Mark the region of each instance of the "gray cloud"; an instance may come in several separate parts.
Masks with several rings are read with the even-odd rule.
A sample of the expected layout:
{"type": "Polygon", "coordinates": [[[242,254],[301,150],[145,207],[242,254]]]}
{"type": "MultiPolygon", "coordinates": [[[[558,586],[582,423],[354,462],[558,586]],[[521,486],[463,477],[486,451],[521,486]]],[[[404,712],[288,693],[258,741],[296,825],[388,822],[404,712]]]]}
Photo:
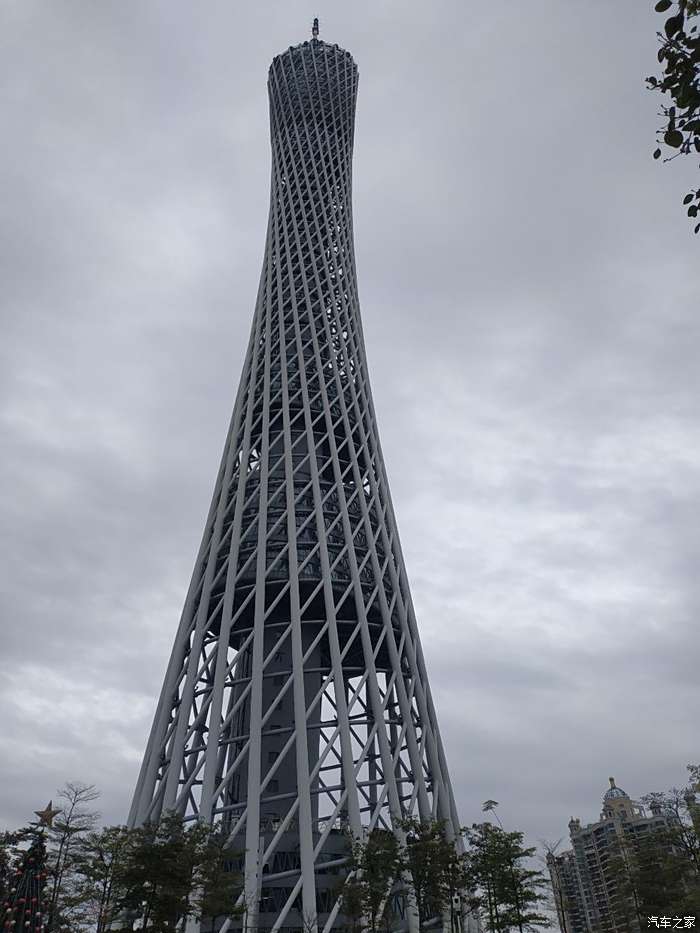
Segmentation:
{"type": "MultiPolygon", "coordinates": [[[[678,205],[697,172],[693,162],[662,167],[650,159],[657,105],[641,80],[654,70],[657,16],[633,0],[579,5],[508,2],[476,9],[453,2],[357,4],[350,9],[333,0],[322,15],[322,35],[352,50],[361,72],[355,160],[355,227],[365,332],[382,439],[428,664],[463,821],[479,820],[482,799],[500,799],[503,820],[537,839],[564,836],[570,814],[593,820],[609,773],[634,796],[681,781],[686,760],[697,760],[699,495],[697,249],[678,205]]],[[[4,749],[0,770],[0,825],[21,823],[67,779],[93,781],[102,788],[105,819],[124,819],[198,543],[247,341],[264,241],[269,175],[265,78],[272,54],[303,38],[315,10],[305,2],[269,3],[245,10],[214,0],[204,14],[179,3],[41,5],[26,0],[2,6],[2,102],[8,143],[2,153],[2,297],[0,498],[3,613],[0,686],[4,749]]]]}

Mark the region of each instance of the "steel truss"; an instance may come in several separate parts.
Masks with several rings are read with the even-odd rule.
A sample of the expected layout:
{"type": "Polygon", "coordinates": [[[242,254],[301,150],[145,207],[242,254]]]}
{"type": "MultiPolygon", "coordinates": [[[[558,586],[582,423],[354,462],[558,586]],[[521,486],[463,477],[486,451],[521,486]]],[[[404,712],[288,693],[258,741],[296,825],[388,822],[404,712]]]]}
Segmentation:
{"type": "MultiPolygon", "coordinates": [[[[315,38],[274,58],[269,74],[272,156],[271,205],[262,275],[244,368],[207,522],[133,800],[129,824],[139,825],[173,809],[189,819],[223,823],[243,857],[247,929],[331,931],[340,924],[337,887],[346,872],[348,831],[358,838],[374,827],[394,828],[406,816],[443,819],[452,834],[459,825],[428,683],[382,457],[369,384],[357,293],[352,225],[351,168],[358,71],[350,54],[315,38]]],[[[238,929],[242,922],[227,919],[220,930],[238,929]]]]}

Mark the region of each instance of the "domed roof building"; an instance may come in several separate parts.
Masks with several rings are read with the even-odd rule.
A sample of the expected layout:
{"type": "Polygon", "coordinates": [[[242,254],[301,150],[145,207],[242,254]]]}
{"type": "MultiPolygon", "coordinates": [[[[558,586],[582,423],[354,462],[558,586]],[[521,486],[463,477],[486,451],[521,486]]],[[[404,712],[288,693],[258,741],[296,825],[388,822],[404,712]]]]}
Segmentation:
{"type": "Polygon", "coordinates": [[[571,849],[549,857],[547,861],[555,896],[555,902],[561,928],[576,933],[588,933],[592,930],[603,929],[613,933],[640,933],[638,925],[631,928],[626,921],[622,926],[615,923],[610,897],[614,882],[608,874],[610,856],[618,852],[619,839],[659,830],[667,825],[667,819],[658,808],[653,808],[650,816],[646,815],[643,807],[632,799],[624,790],[616,785],[614,777],[609,777],[609,787],[602,795],[602,810],[598,823],[582,824],[580,819],[572,817],[569,823],[571,849]]]}
{"type": "Polygon", "coordinates": [[[614,777],[609,777],[610,786],[603,795],[603,809],[600,817],[600,821],[612,820],[619,822],[634,821],[645,818],[644,808],[634,802],[624,790],[616,785],[614,777]]]}
{"type": "Polygon", "coordinates": [[[626,792],[622,789],[616,786],[614,777],[610,777],[609,780],[610,784],[610,788],[604,793],[603,797],[604,801],[607,800],[621,798],[629,798],[626,792]]]}

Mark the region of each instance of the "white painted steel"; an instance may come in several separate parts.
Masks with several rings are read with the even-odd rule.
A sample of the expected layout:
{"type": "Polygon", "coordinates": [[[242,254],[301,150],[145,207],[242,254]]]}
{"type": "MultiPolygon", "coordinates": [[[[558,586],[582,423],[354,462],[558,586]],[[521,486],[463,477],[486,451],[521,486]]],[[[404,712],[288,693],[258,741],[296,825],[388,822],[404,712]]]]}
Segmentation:
{"type": "MultiPolygon", "coordinates": [[[[391,828],[401,839],[403,817],[442,818],[454,839],[459,825],[425,669],[374,416],[357,293],[352,226],[351,171],[358,70],[348,52],[314,38],[274,58],[269,75],[272,157],[271,205],[262,273],[249,345],[210,510],[131,809],[129,825],[138,825],[172,809],[191,819],[222,824],[241,853],[246,930],[329,932],[342,924],[336,887],[344,876],[349,841],[376,827],[391,828]]],[[[228,918],[220,930],[239,929],[241,921],[228,918]]],[[[409,910],[404,928],[415,931],[417,922],[409,910]]]]}

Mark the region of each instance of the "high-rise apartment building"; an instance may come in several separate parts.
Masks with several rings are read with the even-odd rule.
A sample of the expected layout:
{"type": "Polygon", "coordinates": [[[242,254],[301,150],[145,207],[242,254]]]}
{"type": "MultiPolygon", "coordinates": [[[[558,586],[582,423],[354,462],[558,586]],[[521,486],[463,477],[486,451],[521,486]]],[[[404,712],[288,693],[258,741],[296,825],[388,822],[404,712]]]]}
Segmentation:
{"type": "Polygon", "coordinates": [[[616,920],[614,901],[616,890],[611,863],[619,854],[619,840],[630,840],[641,834],[663,829],[667,824],[667,817],[657,808],[649,815],[620,788],[611,776],[610,786],[603,795],[603,808],[598,822],[582,826],[580,819],[572,818],[569,823],[571,849],[557,855],[549,855],[547,860],[561,929],[565,933],[636,933],[637,928],[635,919],[616,920]]]}
{"type": "MultiPolygon", "coordinates": [[[[349,52],[320,40],[316,24],[312,38],[273,58],[268,80],[272,157],[271,201],[263,266],[249,344],[210,509],[133,800],[129,824],[139,825],[172,810],[188,819],[223,824],[233,847],[242,853],[244,919],[225,918],[216,928],[329,933],[341,925],[341,886],[347,870],[348,839],[382,827],[402,837],[402,818],[440,819],[454,838],[459,824],[429,686],[379,440],[366,361],[356,281],[351,194],[351,172],[358,70],[349,52]]],[[[406,925],[415,931],[417,919],[408,911],[406,925]]]]}

